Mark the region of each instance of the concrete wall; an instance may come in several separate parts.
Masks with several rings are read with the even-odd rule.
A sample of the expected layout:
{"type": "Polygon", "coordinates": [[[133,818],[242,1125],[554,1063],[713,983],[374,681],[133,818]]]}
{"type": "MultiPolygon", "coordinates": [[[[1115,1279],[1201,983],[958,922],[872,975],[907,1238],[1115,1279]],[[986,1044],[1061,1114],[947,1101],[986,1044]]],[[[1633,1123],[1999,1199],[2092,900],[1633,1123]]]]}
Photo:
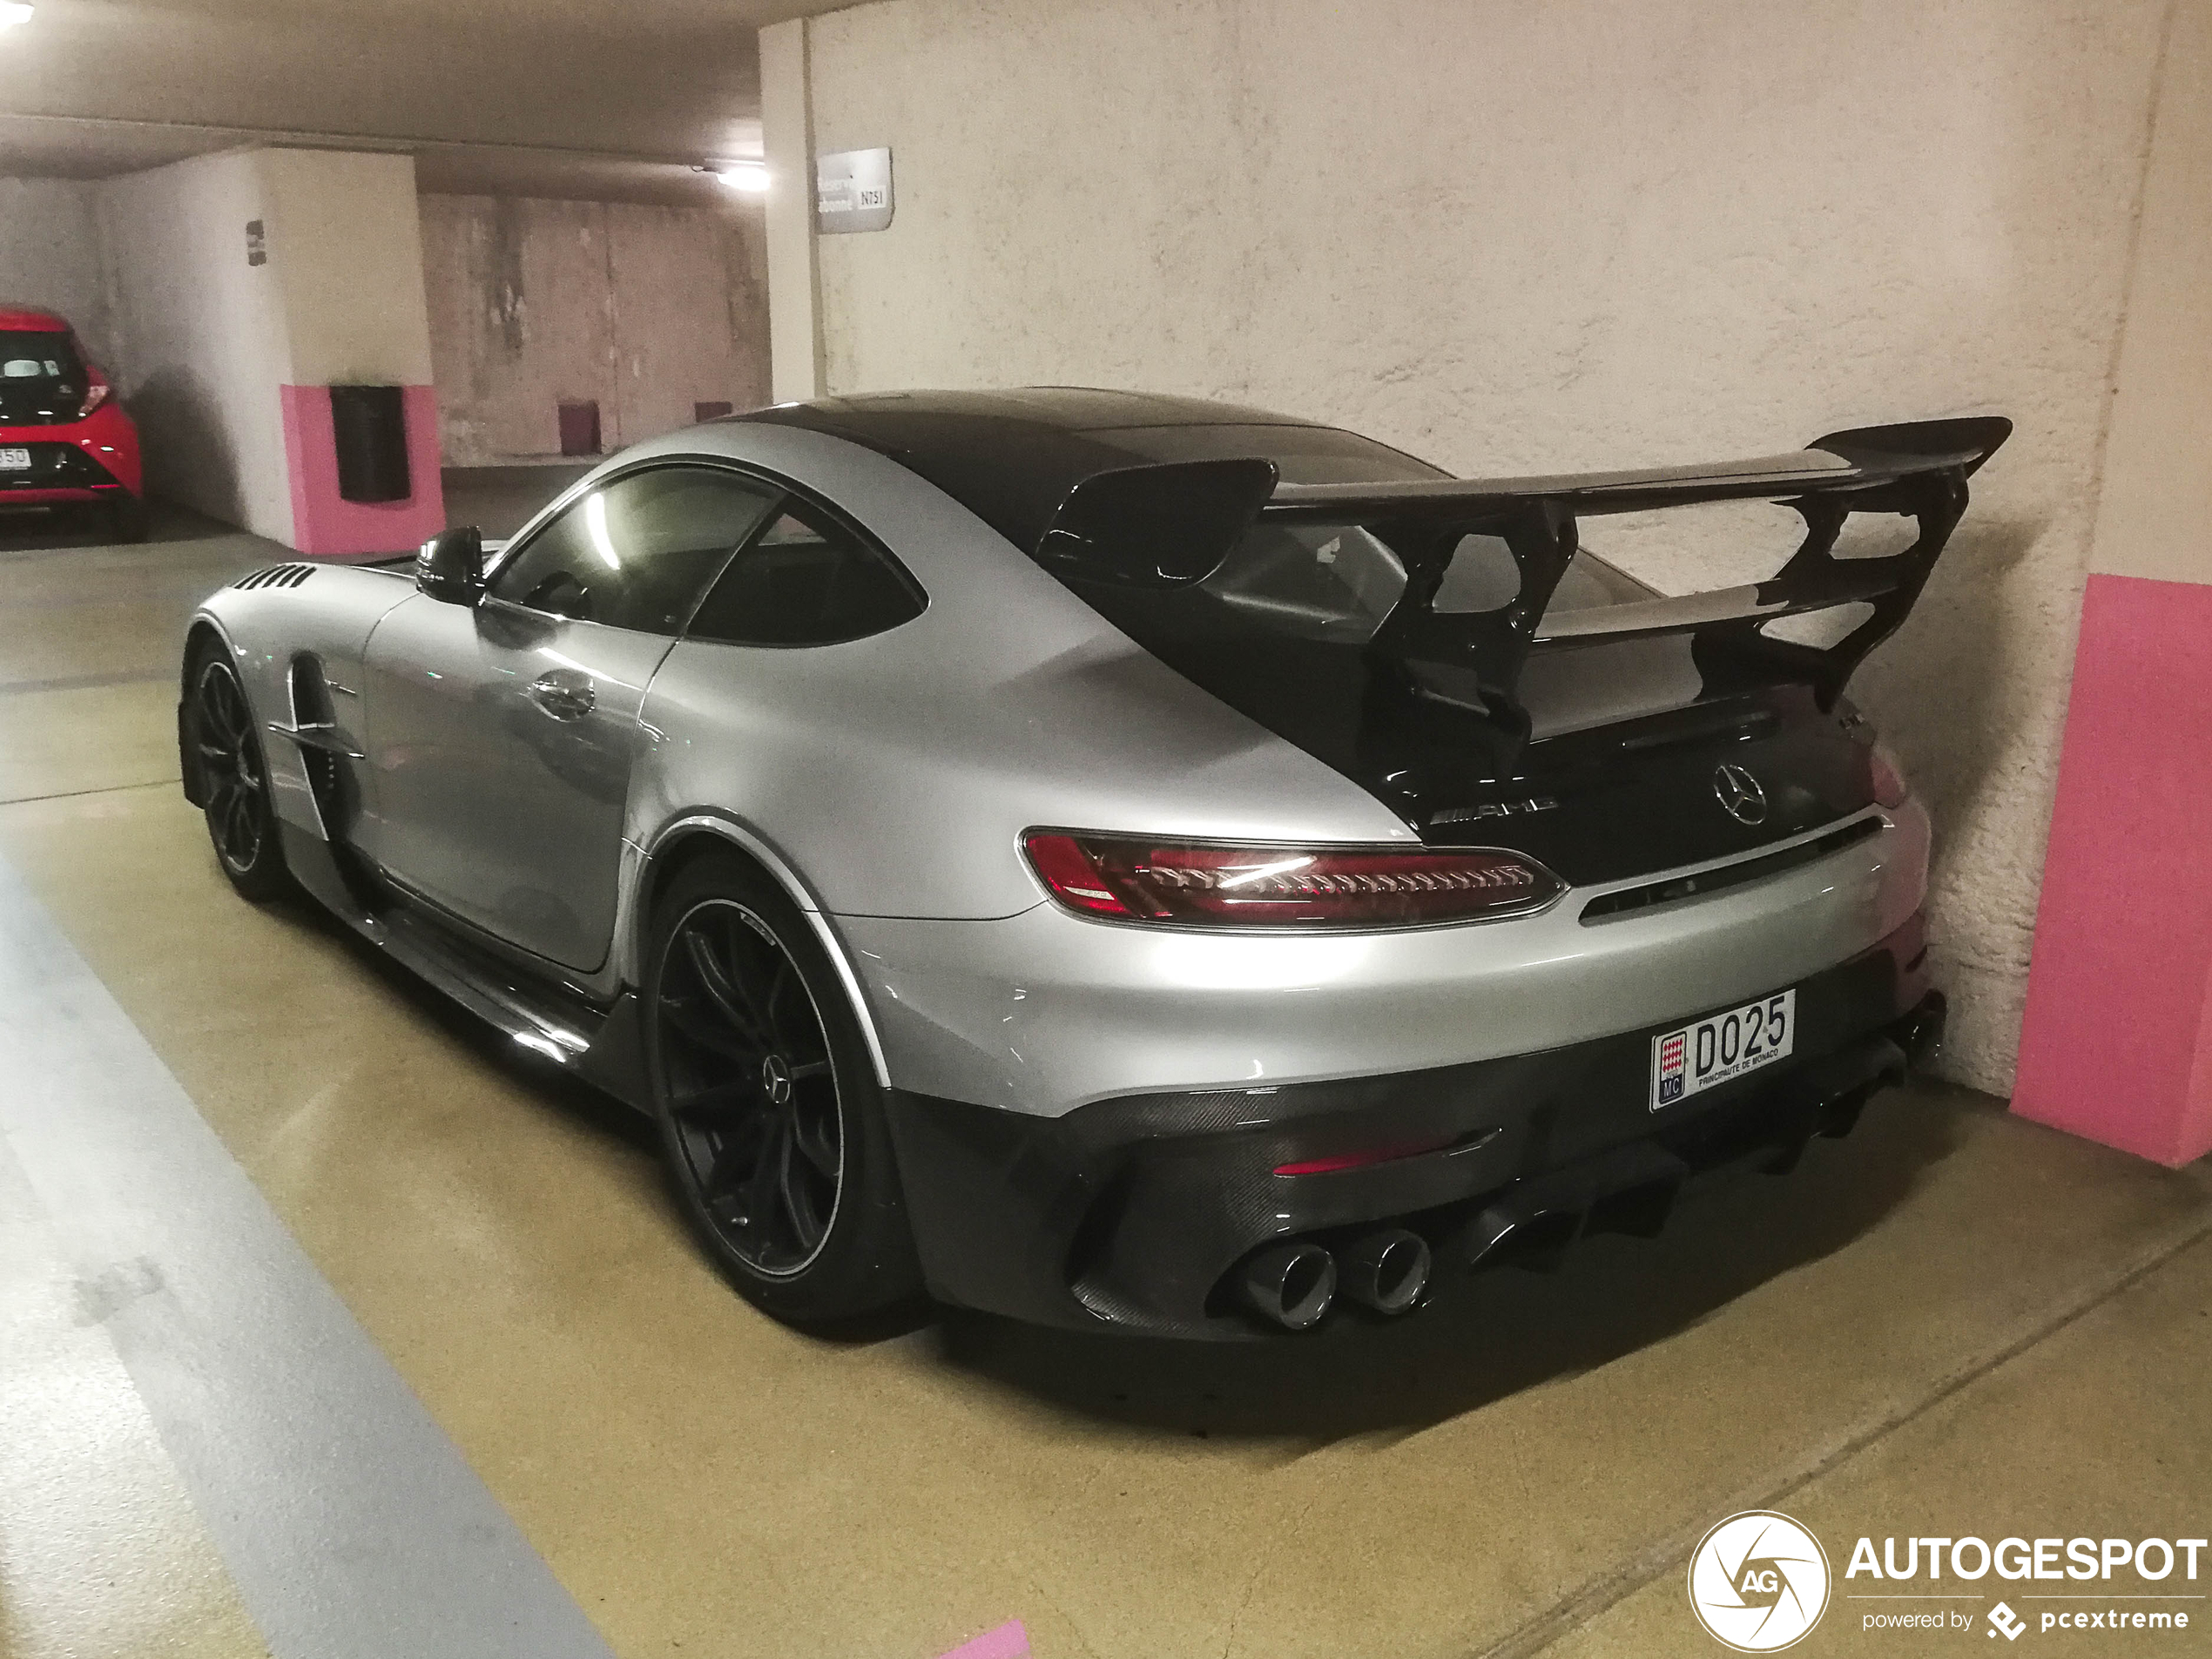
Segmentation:
{"type": "Polygon", "coordinates": [[[18,302],[54,309],[70,319],[93,360],[113,373],[107,300],[103,279],[94,185],[67,179],[0,178],[0,303],[18,302]]]}
{"type": "Polygon", "coordinates": [[[489,463],[558,454],[557,405],[591,400],[600,404],[603,445],[608,450],[691,423],[696,402],[727,401],[742,409],[768,400],[768,357],[765,266],[758,206],[732,203],[729,212],[512,198],[424,195],[419,206],[431,343],[448,465],[489,463]]]}
{"type": "MultiPolygon", "coordinates": [[[[1416,0],[1369,8],[1319,1],[893,0],[809,22],[811,111],[819,150],[893,146],[898,217],[886,233],[822,239],[819,259],[828,389],[1071,381],[1236,397],[1353,426],[1465,473],[1554,470],[1761,453],[1848,425],[1967,412],[2009,413],[2020,433],[1976,483],[1976,506],[1910,623],[1856,682],[1932,804],[1941,839],[1934,883],[1935,961],[1958,1011],[1947,1065],[1964,1081],[2009,1090],[2166,0],[1883,0],[1791,8],[1786,27],[1764,0],[1643,6],[1629,0],[1416,0]]],[[[1740,570],[1723,545],[1674,532],[1643,549],[1644,569],[1678,590],[1740,570]]],[[[1595,526],[1600,550],[1629,538],[1595,526]]]]}
{"type": "Polygon", "coordinates": [[[103,183],[98,189],[98,212],[106,260],[120,395],[141,428],[149,491],[289,545],[293,540],[293,507],[279,387],[291,377],[278,276],[273,265],[248,266],[246,226],[270,215],[261,153],[242,152],[200,158],[103,183]]]}
{"type": "Polygon", "coordinates": [[[288,384],[431,384],[432,361],[424,303],[424,267],[412,158],[399,155],[275,150],[257,156],[266,192],[269,266],[281,291],[288,384]]]}
{"type": "Polygon", "coordinates": [[[149,490],[311,554],[404,550],[443,523],[412,161],[408,156],[267,148],[200,158],[101,183],[93,188],[119,390],[142,431],[149,490]],[[353,503],[340,498],[327,387],[351,381],[404,387],[414,493],[400,502],[353,503]],[[247,225],[261,225],[263,263],[249,263],[247,225]]]}
{"type": "Polygon", "coordinates": [[[2212,0],[2178,0],[2169,28],[2145,187],[2041,897],[2014,1107],[2025,1115],[2178,1165],[2212,1151],[2212,870],[2205,829],[2212,815],[2212,0]]]}

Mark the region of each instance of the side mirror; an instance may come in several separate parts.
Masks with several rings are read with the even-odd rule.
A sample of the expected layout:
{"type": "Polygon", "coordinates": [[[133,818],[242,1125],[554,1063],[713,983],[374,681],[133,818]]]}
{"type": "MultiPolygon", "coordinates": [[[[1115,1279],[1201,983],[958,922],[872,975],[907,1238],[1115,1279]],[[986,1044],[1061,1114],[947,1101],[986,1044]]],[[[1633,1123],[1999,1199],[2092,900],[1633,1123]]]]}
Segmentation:
{"type": "Polygon", "coordinates": [[[448,529],[422,543],[416,556],[415,572],[418,589],[427,596],[443,602],[473,606],[484,592],[483,540],[476,526],[464,526],[448,529]]]}

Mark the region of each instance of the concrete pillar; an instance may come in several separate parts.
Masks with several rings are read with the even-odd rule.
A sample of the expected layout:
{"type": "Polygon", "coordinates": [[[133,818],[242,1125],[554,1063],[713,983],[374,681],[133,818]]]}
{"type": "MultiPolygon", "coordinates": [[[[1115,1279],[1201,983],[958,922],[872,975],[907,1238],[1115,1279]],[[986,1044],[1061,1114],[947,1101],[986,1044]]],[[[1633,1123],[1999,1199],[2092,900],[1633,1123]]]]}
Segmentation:
{"type": "Polygon", "coordinates": [[[759,47],[765,158],[770,179],[765,205],[772,396],[778,401],[804,401],[821,395],[825,389],[814,206],[814,160],[807,20],[801,17],[762,29],[759,47]]]}
{"type": "Polygon", "coordinates": [[[311,555],[405,551],[442,526],[443,502],[412,158],[397,155],[266,148],[197,158],[104,183],[98,201],[124,381],[121,390],[142,428],[150,489],[311,555]],[[410,493],[404,501],[352,502],[340,497],[329,387],[351,381],[399,386],[406,418],[410,493]]]}
{"type": "Polygon", "coordinates": [[[339,555],[406,550],[444,527],[436,395],[433,386],[418,205],[411,156],[273,149],[258,154],[264,179],[269,260],[285,345],[285,379],[279,388],[293,527],[290,545],[307,554],[339,555]],[[401,388],[411,493],[403,500],[363,503],[341,496],[330,388],[348,383],[401,388]]]}
{"type": "Polygon", "coordinates": [[[2177,1166],[2212,1150],[2212,0],[2180,0],[2173,13],[2156,110],[2034,944],[2013,1109],[2027,1116],[2177,1166]]]}

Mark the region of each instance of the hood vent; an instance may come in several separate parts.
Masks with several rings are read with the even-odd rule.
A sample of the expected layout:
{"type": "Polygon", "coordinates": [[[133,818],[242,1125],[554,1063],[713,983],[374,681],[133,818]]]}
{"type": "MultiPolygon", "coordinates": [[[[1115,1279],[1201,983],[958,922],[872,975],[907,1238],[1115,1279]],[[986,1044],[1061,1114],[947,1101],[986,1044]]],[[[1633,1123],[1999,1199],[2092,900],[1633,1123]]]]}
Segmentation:
{"type": "Polygon", "coordinates": [[[249,590],[270,587],[296,588],[314,573],[314,566],[304,563],[293,563],[276,565],[252,572],[232,584],[234,589],[249,590]]]}

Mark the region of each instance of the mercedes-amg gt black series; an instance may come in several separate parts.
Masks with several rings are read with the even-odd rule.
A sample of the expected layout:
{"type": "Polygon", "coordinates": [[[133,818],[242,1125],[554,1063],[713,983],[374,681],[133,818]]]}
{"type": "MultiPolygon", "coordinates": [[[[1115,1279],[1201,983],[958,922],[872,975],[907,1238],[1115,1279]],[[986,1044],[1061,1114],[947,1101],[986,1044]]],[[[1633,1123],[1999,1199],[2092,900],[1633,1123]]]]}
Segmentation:
{"type": "Polygon", "coordinates": [[[216,593],[190,624],[179,718],[185,779],[232,881],[254,898],[291,884],[532,1049],[650,1112],[699,1241],[737,1287],[779,1318],[821,1323],[918,1296],[1076,1326],[1210,1337],[1406,1313],[1447,1266],[1551,1260],[1582,1231],[1653,1231],[1691,1170],[1743,1157],[1785,1164],[1812,1135],[1837,1135],[1942,1031],[1921,934],[1929,825],[1844,688],[1913,604],[2007,422],[1983,417],[1853,430],[1750,462],[1603,475],[1462,480],[1346,430],[1188,399],[1069,389],[836,398],[707,422],[609,459],[501,547],[450,529],[406,565],[280,564],[216,593]],[[1766,581],[1666,597],[1581,545],[1604,516],[1725,501],[1779,502],[1802,520],[1802,543],[1766,581]],[[1898,516],[1914,534],[1903,551],[1840,556],[1851,515],[1898,516]]]}

